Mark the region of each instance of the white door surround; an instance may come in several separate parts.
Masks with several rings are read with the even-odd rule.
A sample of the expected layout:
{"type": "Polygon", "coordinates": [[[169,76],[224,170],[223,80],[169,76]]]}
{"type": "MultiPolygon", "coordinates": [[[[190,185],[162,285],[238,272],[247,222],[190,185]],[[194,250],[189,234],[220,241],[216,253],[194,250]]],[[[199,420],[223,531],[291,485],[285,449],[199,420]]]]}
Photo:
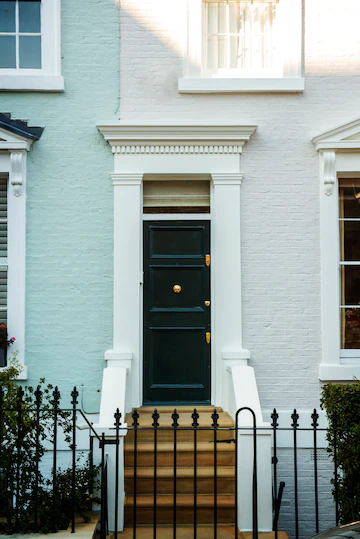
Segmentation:
{"type": "MultiPolygon", "coordinates": [[[[143,216],[142,185],[144,174],[156,174],[167,179],[202,179],[211,180],[211,271],[212,319],[211,323],[212,367],[212,404],[228,408],[225,371],[229,365],[241,364],[246,365],[250,355],[248,350],[244,350],[242,345],[240,219],[240,189],[243,175],[240,171],[240,156],[244,145],[255,131],[257,126],[221,125],[193,125],[176,123],[159,125],[122,122],[98,124],[98,128],[110,145],[114,154],[114,172],[111,176],[114,187],[114,309],[113,348],[105,353],[108,368],[121,367],[127,370],[126,409],[140,406],[142,402],[142,224],[143,216]]],[[[114,370],[109,375],[117,377],[114,370]]],[[[192,214],[192,219],[197,219],[196,214],[192,214]]]]}

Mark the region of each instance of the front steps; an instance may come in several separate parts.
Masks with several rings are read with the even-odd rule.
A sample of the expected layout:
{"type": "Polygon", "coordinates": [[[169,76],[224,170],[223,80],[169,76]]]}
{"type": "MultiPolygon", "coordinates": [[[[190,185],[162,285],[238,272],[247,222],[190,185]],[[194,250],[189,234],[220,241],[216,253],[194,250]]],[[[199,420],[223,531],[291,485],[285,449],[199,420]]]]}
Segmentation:
{"type": "MultiPolygon", "coordinates": [[[[157,507],[156,522],[158,526],[172,527],[174,515],[174,432],[170,428],[173,421],[171,417],[174,407],[158,407],[160,428],[157,432],[157,507]],[[170,430],[160,430],[167,426],[170,430]]],[[[201,531],[201,526],[212,524],[214,517],[214,433],[210,430],[201,430],[205,427],[211,427],[214,407],[198,407],[199,427],[197,431],[197,522],[201,531]]],[[[177,447],[176,468],[177,472],[176,499],[176,518],[178,526],[191,525],[194,521],[194,431],[190,429],[185,431],[177,431],[177,447]]],[[[138,526],[150,527],[153,523],[154,511],[154,430],[150,429],[144,431],[138,430],[137,457],[137,509],[136,518],[138,526]]],[[[218,443],[217,448],[217,520],[220,525],[233,525],[235,518],[235,443],[218,443]]],[[[129,431],[125,439],[125,526],[132,526],[134,501],[134,431],[129,431]]],[[[193,407],[177,407],[179,427],[191,427],[193,407]]],[[[139,427],[151,427],[153,408],[143,407],[138,410],[140,415],[139,427]]],[[[234,428],[234,423],[230,415],[217,408],[219,428],[234,428]]],[[[216,439],[225,440],[234,438],[234,430],[218,430],[216,439]]],[[[131,413],[126,416],[127,425],[132,426],[131,413]]]]}

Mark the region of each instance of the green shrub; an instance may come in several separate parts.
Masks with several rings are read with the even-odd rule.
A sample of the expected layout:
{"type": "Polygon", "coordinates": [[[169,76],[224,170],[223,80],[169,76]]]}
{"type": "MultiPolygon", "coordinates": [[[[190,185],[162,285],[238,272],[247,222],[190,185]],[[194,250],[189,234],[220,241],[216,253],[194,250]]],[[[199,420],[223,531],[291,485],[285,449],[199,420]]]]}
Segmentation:
{"type": "MultiPolygon", "coordinates": [[[[334,438],[335,432],[337,440],[338,486],[339,518],[342,524],[360,519],[360,383],[356,381],[351,384],[328,384],[324,386],[321,401],[322,408],[326,410],[329,423],[327,438],[329,445],[328,449],[334,460],[334,438]]],[[[333,494],[335,498],[335,483],[333,478],[333,494]]]]}
{"type": "MultiPolygon", "coordinates": [[[[15,383],[21,368],[17,362],[15,355],[9,363],[9,367],[0,373],[0,396],[2,400],[0,423],[0,532],[11,533],[16,530],[25,532],[34,530],[35,499],[37,496],[37,520],[39,530],[46,532],[67,528],[72,515],[72,469],[57,469],[56,476],[55,522],[53,518],[53,499],[52,480],[44,477],[40,469],[36,475],[36,461],[40,462],[46,451],[45,440],[50,440],[53,432],[54,410],[54,395],[53,386],[45,384],[45,380],[41,379],[36,391],[31,387],[21,388],[15,383]],[[41,400],[41,410],[40,421],[36,421],[36,402],[41,400]]],[[[98,468],[93,466],[89,457],[85,462],[80,455],[77,460],[76,473],[75,509],[78,514],[86,519],[86,512],[91,510],[91,494],[98,468]]],[[[58,409],[58,425],[64,433],[65,439],[71,448],[72,413],[58,409]]]]}

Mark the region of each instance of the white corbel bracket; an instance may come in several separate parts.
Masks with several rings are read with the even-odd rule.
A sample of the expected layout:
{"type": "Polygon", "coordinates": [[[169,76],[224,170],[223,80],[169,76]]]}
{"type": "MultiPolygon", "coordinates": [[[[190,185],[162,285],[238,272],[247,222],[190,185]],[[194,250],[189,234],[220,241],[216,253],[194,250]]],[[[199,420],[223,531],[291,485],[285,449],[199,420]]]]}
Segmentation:
{"type": "Polygon", "coordinates": [[[23,188],[25,184],[25,172],[26,168],[25,164],[26,160],[26,150],[21,150],[17,151],[10,151],[10,182],[13,188],[13,193],[17,198],[22,194],[23,188]]]}
{"type": "Polygon", "coordinates": [[[323,154],[324,176],[323,174],[324,182],[324,193],[329,197],[333,192],[336,181],[336,176],[335,151],[324,151],[323,154]]]}

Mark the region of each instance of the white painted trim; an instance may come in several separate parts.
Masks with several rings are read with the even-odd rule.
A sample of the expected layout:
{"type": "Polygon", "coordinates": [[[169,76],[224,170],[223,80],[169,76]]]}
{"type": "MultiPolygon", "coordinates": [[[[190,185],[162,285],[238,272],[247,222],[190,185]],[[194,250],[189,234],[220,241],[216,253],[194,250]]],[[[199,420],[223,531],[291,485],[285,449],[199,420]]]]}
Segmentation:
{"type": "Polygon", "coordinates": [[[305,79],[301,77],[295,78],[182,78],[178,79],[178,89],[179,93],[243,93],[247,92],[256,93],[282,93],[297,93],[305,91],[305,79]]]}
{"type": "Polygon", "coordinates": [[[15,74],[2,75],[0,69],[0,91],[37,91],[60,92],[64,92],[64,77],[57,75],[37,75],[15,74]]]}
{"type": "Polygon", "coordinates": [[[23,368],[18,380],[27,380],[27,369],[25,365],[25,287],[26,269],[25,265],[26,257],[26,167],[27,152],[31,145],[32,141],[2,129],[0,131],[1,138],[5,139],[2,143],[2,149],[7,148],[6,158],[0,161],[2,167],[0,174],[4,173],[8,178],[8,254],[7,258],[8,272],[7,324],[9,336],[15,336],[17,342],[9,352],[18,350],[18,360],[23,368]],[[18,145],[22,149],[14,148],[14,144],[18,145]]]}
{"type": "Polygon", "coordinates": [[[319,376],[320,380],[324,382],[331,381],[352,381],[355,379],[360,380],[360,358],[356,365],[344,365],[336,364],[338,365],[326,364],[321,364],[319,368],[319,376]]]}
{"type": "MultiPolygon", "coordinates": [[[[157,177],[183,179],[198,177],[210,179],[211,214],[186,214],[186,219],[197,220],[211,220],[211,267],[212,337],[211,341],[212,359],[212,403],[221,406],[227,395],[223,390],[223,379],[226,362],[222,358],[235,357],[237,361],[246,361],[250,354],[242,347],[241,306],[240,207],[240,191],[243,175],[239,170],[239,156],[224,150],[226,145],[242,148],[257,126],[200,124],[196,125],[175,121],[164,124],[118,122],[104,123],[97,126],[114,149],[114,172],[111,176],[114,187],[114,320],[113,351],[106,354],[121,352],[132,354],[131,361],[121,358],[113,360],[112,366],[125,366],[126,360],[131,367],[126,390],[126,410],[142,405],[142,325],[142,221],[158,219],[154,214],[143,214],[142,203],[142,183],[153,174],[157,177]],[[175,156],[156,151],[156,144],[161,139],[169,147],[174,147],[175,156]],[[183,140],[200,150],[187,153],[175,148],[185,144],[183,140]],[[201,148],[207,144],[218,147],[218,151],[209,155],[201,148]],[[138,146],[141,155],[134,159],[138,146]],[[126,148],[125,154],[117,148],[126,148]],[[234,243],[237,247],[234,255],[234,243]]],[[[180,214],[167,215],[162,214],[161,219],[183,219],[180,214]]]]}
{"type": "Polygon", "coordinates": [[[61,74],[61,0],[41,0],[41,17],[42,51],[42,69],[0,69],[0,91],[41,91],[60,92],[64,90],[64,80],[61,74]]]}
{"type": "Polygon", "coordinates": [[[143,153],[147,154],[178,153],[182,154],[191,153],[208,153],[204,147],[218,147],[216,153],[228,153],[223,146],[240,147],[236,151],[241,151],[242,146],[250,139],[257,127],[256,125],[227,125],[204,123],[198,125],[181,122],[151,124],[143,122],[124,122],[120,121],[97,124],[98,129],[113,148],[113,153],[143,153]],[[186,151],[185,146],[198,147],[198,150],[186,151]],[[161,152],[160,147],[174,148],[172,150],[161,152]]]}
{"type": "Polygon", "coordinates": [[[206,67],[203,60],[204,40],[204,19],[203,0],[187,0],[187,9],[186,36],[184,51],[183,78],[178,79],[178,92],[183,93],[211,93],[244,92],[302,92],[306,86],[302,75],[302,43],[303,39],[302,16],[302,0],[281,0],[279,5],[278,22],[281,26],[280,38],[283,60],[279,70],[283,77],[273,78],[260,77],[252,78],[236,77],[236,72],[232,78],[223,78],[219,76],[211,78],[206,78],[206,67]]]}
{"type": "Polygon", "coordinates": [[[194,214],[143,214],[143,221],[150,221],[157,220],[155,221],[175,220],[173,221],[180,220],[184,221],[197,220],[211,220],[211,214],[192,213],[194,214]]]}
{"type": "Polygon", "coordinates": [[[338,178],[356,176],[360,173],[360,141],[348,139],[357,135],[360,131],[360,118],[337,127],[313,138],[312,141],[319,152],[320,202],[320,236],[321,258],[321,301],[322,323],[322,361],[319,367],[319,377],[321,381],[350,381],[355,378],[360,378],[360,356],[359,351],[341,350],[340,325],[340,250],[339,223],[338,178]]]}

